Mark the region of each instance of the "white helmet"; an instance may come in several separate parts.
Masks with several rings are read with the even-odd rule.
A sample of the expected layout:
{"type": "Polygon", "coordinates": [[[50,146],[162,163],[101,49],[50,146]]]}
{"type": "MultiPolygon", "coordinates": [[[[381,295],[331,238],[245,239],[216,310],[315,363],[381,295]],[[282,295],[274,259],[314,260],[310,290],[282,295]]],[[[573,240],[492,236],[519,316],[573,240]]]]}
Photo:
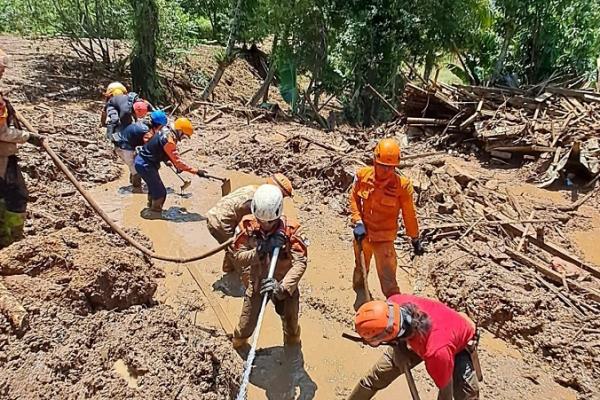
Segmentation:
{"type": "Polygon", "coordinates": [[[277,186],[269,184],[264,184],[259,187],[255,193],[252,200],[251,207],[252,214],[259,220],[267,222],[275,220],[282,216],[283,208],[283,196],[281,191],[277,186]]]}

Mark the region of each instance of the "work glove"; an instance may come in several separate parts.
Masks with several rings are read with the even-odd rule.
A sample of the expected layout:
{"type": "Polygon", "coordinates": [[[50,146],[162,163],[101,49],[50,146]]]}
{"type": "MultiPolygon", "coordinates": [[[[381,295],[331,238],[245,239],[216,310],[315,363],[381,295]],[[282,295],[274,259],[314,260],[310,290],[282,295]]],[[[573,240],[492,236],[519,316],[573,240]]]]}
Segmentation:
{"type": "Polygon", "coordinates": [[[27,142],[36,146],[37,146],[41,147],[43,142],[45,139],[45,137],[41,135],[34,133],[30,133],[27,142]]]}
{"type": "Polygon", "coordinates": [[[277,300],[283,300],[286,298],[287,294],[285,290],[279,282],[274,278],[265,278],[261,283],[260,294],[262,295],[267,294],[271,296],[271,298],[275,298],[277,300]]]}
{"type": "Polygon", "coordinates": [[[366,235],[366,230],[364,224],[360,220],[355,226],[353,230],[353,234],[356,241],[361,242],[364,238],[366,235]]]}
{"type": "Polygon", "coordinates": [[[207,171],[206,170],[198,169],[196,173],[197,176],[201,178],[205,178],[207,174],[207,171]]]}
{"type": "Polygon", "coordinates": [[[282,249],[286,246],[287,239],[283,230],[278,230],[272,234],[264,240],[260,240],[257,247],[257,251],[261,257],[265,257],[272,254],[273,250],[278,247],[282,249]]]}
{"type": "Polygon", "coordinates": [[[412,239],[411,243],[413,247],[413,251],[415,255],[420,256],[424,254],[426,252],[425,251],[420,238],[415,238],[417,239],[412,239]]]}

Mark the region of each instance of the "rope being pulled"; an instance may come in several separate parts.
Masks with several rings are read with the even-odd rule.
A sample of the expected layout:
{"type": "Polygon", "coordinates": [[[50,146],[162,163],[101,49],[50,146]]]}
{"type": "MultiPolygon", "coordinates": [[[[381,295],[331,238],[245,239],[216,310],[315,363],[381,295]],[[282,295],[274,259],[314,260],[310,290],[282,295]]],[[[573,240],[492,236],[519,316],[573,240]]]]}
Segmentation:
{"type": "MultiPolygon", "coordinates": [[[[166,255],[158,254],[145,247],[129,235],[110,218],[100,207],[91,196],[83,187],[58,156],[50,147],[47,140],[43,140],[42,146],[57,166],[66,176],[96,213],[109,225],[111,229],[131,245],[144,254],[149,257],[160,260],[178,263],[187,263],[200,260],[211,256],[223,250],[233,242],[232,238],[213,249],[199,255],[190,257],[177,257],[166,255]]],[[[25,118],[20,113],[16,112],[16,116],[30,132],[38,133],[25,118]]]]}

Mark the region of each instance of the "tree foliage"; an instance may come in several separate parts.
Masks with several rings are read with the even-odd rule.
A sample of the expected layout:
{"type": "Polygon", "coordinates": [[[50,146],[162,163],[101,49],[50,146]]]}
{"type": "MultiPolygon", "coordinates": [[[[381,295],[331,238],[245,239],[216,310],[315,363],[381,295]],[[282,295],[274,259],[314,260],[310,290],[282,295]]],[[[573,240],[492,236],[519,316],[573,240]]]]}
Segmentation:
{"type": "MultiPolygon", "coordinates": [[[[155,0],[158,8],[159,30],[156,46],[158,56],[167,61],[175,59],[179,49],[188,47],[208,38],[218,41],[230,50],[221,53],[221,61],[230,61],[235,49],[244,45],[274,43],[268,63],[277,69],[286,71],[285,76],[301,83],[300,109],[318,107],[324,93],[337,95],[343,100],[348,118],[365,125],[385,118],[390,114],[366,88],[370,84],[394,102],[405,79],[417,71],[424,80],[432,78],[436,69],[447,66],[459,79],[478,84],[501,82],[537,83],[552,76],[591,74],[600,55],[600,2],[583,0],[243,0],[236,25],[229,24],[239,2],[228,0],[155,0]],[[311,105],[302,104],[307,98],[311,105]]],[[[92,0],[6,0],[0,4],[0,18],[14,23],[4,24],[0,29],[11,29],[31,34],[57,34],[71,37],[78,47],[100,48],[100,61],[106,61],[100,45],[107,39],[133,39],[138,23],[129,1],[123,0],[92,0]]]]}

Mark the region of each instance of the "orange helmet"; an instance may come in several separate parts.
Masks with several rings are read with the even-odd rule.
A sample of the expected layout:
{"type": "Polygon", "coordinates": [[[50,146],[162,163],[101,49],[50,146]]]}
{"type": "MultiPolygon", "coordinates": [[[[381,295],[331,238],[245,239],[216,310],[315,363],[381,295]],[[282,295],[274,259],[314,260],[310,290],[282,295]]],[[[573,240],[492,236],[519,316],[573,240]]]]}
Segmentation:
{"type": "Polygon", "coordinates": [[[400,147],[397,141],[391,138],[387,138],[381,140],[377,145],[374,151],[375,162],[382,165],[391,166],[399,166],[400,160],[400,147]]]}
{"type": "Polygon", "coordinates": [[[193,134],[194,130],[193,126],[191,122],[188,118],[182,117],[179,118],[174,121],[174,129],[181,132],[185,135],[189,137],[193,134]]]}
{"type": "Polygon", "coordinates": [[[384,301],[371,301],[362,305],[358,310],[355,316],[355,330],[366,342],[372,346],[377,346],[384,342],[388,342],[400,336],[404,331],[401,326],[401,318],[400,307],[398,304],[384,301]]]}
{"type": "Polygon", "coordinates": [[[277,173],[267,178],[267,184],[272,184],[279,187],[285,197],[291,197],[293,194],[293,189],[291,181],[283,174],[277,173]]]}

